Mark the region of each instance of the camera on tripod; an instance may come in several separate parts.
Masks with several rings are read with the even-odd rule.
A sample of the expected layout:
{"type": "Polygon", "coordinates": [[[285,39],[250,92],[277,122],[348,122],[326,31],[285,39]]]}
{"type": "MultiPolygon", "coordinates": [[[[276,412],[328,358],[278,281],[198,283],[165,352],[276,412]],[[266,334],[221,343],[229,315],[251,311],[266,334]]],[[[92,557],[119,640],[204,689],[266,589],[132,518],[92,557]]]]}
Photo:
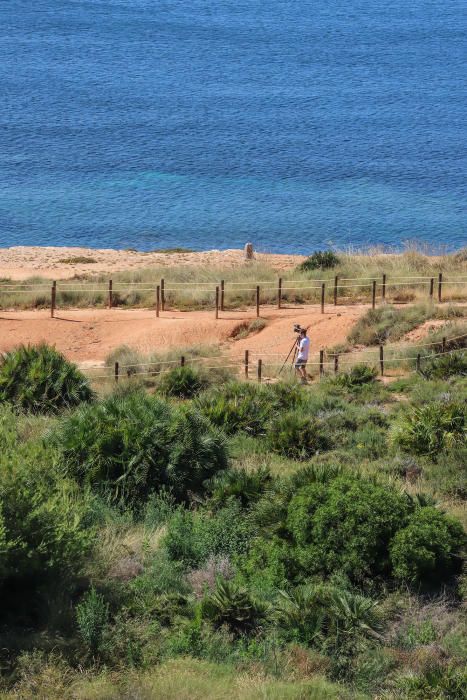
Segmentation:
{"type": "Polygon", "coordinates": [[[293,330],[295,333],[299,333],[302,331],[306,330],[299,324],[294,324],[293,329],[293,330]]]}

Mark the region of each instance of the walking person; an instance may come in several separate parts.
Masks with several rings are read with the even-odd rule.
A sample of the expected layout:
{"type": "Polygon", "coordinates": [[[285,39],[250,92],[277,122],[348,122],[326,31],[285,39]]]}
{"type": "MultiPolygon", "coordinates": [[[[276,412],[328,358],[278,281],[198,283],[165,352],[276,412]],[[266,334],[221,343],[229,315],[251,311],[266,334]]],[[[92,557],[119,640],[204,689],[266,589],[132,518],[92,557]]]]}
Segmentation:
{"type": "Polygon", "coordinates": [[[300,377],[302,383],[306,385],[307,381],[306,365],[308,360],[310,344],[306,329],[301,328],[298,339],[297,338],[298,351],[295,363],[295,369],[300,377]]]}

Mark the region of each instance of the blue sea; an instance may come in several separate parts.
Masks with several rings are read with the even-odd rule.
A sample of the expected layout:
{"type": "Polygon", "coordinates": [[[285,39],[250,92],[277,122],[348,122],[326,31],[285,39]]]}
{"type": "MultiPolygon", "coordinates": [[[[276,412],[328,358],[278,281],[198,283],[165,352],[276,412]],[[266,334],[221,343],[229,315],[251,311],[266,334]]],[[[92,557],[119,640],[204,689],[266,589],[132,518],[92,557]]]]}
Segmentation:
{"type": "Polygon", "coordinates": [[[0,0],[0,245],[76,245],[147,250],[178,246],[200,250],[239,247],[250,239],[259,250],[301,252],[327,247],[401,246],[404,241],[421,241],[436,249],[454,249],[467,244],[466,175],[466,73],[467,41],[465,0],[345,0],[0,0]]]}

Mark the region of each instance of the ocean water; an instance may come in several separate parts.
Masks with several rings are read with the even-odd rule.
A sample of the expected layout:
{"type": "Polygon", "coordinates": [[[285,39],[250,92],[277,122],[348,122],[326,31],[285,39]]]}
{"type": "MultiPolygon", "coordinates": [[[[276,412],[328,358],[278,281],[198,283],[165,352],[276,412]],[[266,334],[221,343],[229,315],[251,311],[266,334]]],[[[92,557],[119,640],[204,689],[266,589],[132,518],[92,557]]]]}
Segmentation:
{"type": "Polygon", "coordinates": [[[405,240],[419,240],[437,248],[453,249],[467,243],[466,176],[466,5],[464,0],[395,0],[391,3],[370,0],[0,0],[0,245],[72,245],[148,249],[179,246],[201,249],[240,247],[249,239],[262,250],[304,252],[327,246],[401,245],[405,240]]]}

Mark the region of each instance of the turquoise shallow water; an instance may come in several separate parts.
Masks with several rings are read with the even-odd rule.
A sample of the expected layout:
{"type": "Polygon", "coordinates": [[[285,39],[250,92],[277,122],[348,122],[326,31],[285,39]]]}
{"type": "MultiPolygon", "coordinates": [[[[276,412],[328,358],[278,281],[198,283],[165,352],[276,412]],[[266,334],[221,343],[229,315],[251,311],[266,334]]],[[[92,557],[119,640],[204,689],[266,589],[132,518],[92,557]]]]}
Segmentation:
{"type": "Polygon", "coordinates": [[[5,0],[0,5],[0,245],[77,245],[147,249],[180,246],[202,249],[237,247],[251,239],[262,250],[305,252],[325,244],[363,246],[378,244],[397,246],[409,238],[451,249],[467,244],[465,116],[466,9],[461,0],[376,3],[372,0],[267,0],[95,0],[91,1],[5,0]]]}

